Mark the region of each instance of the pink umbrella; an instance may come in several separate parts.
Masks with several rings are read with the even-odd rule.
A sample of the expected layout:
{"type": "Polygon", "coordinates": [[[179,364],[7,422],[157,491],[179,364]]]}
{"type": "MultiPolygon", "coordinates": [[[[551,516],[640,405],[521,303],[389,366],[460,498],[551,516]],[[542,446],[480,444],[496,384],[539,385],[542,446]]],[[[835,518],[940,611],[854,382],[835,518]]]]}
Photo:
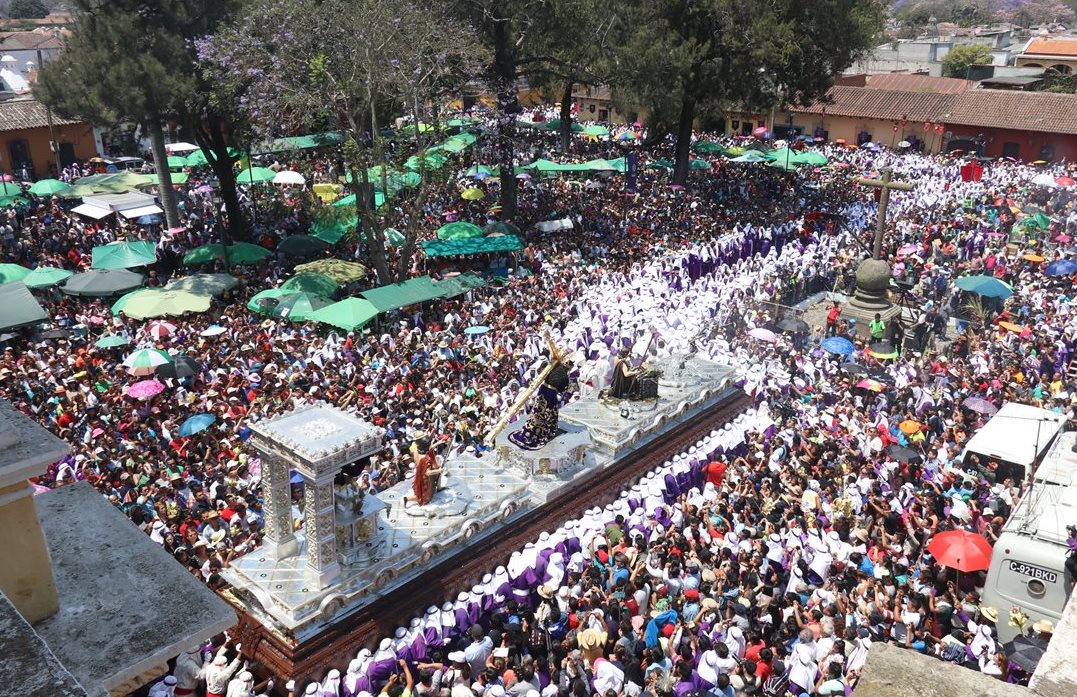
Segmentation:
{"type": "Polygon", "coordinates": [[[14,176],[7,174],[0,174],[0,182],[15,182],[18,180],[14,176]]]}
{"type": "Polygon", "coordinates": [[[177,326],[171,323],[164,321],[155,321],[150,323],[146,327],[147,333],[157,340],[170,336],[177,330],[177,326]]]}
{"type": "Polygon", "coordinates": [[[164,384],[156,380],[144,380],[133,384],[126,390],[125,395],[137,399],[147,399],[160,393],[165,389],[164,384]]]}
{"type": "Polygon", "coordinates": [[[757,327],[748,332],[749,336],[768,343],[775,343],[778,337],[771,331],[761,327],[757,327]]]}
{"type": "Polygon", "coordinates": [[[902,256],[912,254],[916,252],[920,249],[919,245],[911,244],[903,246],[897,250],[897,254],[902,256]]]}
{"type": "Polygon", "coordinates": [[[1070,242],[1072,238],[1068,235],[1062,234],[1055,237],[1054,240],[1059,242],[1066,243],[1070,242]]]}
{"type": "Polygon", "coordinates": [[[752,135],[757,137],[761,137],[765,135],[767,131],[766,127],[758,127],[752,131],[752,135]]]}

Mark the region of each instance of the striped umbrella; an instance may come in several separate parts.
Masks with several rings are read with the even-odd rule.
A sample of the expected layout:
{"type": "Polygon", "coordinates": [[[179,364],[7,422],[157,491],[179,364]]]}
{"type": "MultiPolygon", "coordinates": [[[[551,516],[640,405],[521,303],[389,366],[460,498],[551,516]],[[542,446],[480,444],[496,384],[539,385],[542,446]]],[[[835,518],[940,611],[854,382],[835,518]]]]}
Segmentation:
{"type": "Polygon", "coordinates": [[[156,340],[168,337],[175,333],[178,327],[170,322],[158,320],[150,323],[146,326],[146,332],[156,340]]]}
{"type": "Polygon", "coordinates": [[[156,349],[140,349],[127,356],[123,361],[123,365],[127,370],[129,374],[139,376],[145,376],[153,374],[159,366],[164,365],[173,361],[172,357],[166,352],[156,349]]]}

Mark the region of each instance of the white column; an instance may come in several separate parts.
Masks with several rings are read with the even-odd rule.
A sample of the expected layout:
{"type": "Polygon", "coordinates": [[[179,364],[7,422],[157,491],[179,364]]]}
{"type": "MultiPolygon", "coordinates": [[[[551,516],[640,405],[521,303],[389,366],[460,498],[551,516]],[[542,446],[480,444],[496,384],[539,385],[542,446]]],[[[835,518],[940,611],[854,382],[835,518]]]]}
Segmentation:
{"type": "Polygon", "coordinates": [[[328,586],[339,578],[340,568],[337,556],[334,501],[333,477],[330,473],[328,477],[318,480],[305,482],[304,531],[306,539],[306,570],[308,578],[320,587],[328,586]]]}
{"type": "Polygon", "coordinates": [[[263,545],[264,552],[277,561],[298,554],[298,545],[294,532],[294,527],[291,515],[291,501],[288,463],[282,458],[264,451],[260,453],[263,467],[265,531],[263,545]]]}

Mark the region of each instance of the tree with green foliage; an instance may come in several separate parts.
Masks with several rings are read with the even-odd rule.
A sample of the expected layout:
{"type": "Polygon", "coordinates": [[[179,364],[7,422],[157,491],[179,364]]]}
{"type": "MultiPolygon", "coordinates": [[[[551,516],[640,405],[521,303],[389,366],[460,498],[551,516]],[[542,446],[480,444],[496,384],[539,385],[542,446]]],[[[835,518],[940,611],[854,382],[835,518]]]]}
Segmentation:
{"type": "Polygon", "coordinates": [[[833,79],[873,45],[882,27],[883,8],[880,0],[776,0],[766,3],[746,3],[739,0],[629,0],[622,9],[626,31],[620,45],[615,94],[620,102],[648,107],[648,138],[657,139],[672,131],[676,136],[675,183],[683,184],[687,177],[693,121],[721,115],[730,106],[759,110],[783,104],[808,104],[824,96],[833,79]]]}
{"type": "MultiPolygon", "coordinates": [[[[159,183],[159,193],[169,228],[180,224],[164,146],[163,121],[174,121],[194,132],[206,153],[224,152],[225,133],[235,133],[234,124],[210,107],[195,67],[194,38],[210,33],[236,5],[235,0],[72,0],[77,18],[60,56],[42,65],[35,89],[36,96],[62,116],[82,118],[96,125],[112,126],[129,121],[143,124],[149,134],[159,183]]],[[[231,159],[213,168],[218,176],[233,238],[242,237],[243,217],[235,191],[235,182],[231,159]]]]}
{"type": "Polygon", "coordinates": [[[8,6],[7,13],[8,17],[15,19],[37,19],[46,17],[49,13],[49,7],[41,0],[11,0],[8,6]]]}
{"type": "Polygon", "coordinates": [[[968,79],[968,72],[971,67],[977,65],[990,64],[992,57],[990,46],[980,44],[963,44],[954,47],[949,50],[942,60],[942,72],[945,77],[968,79]]]}
{"type": "Polygon", "coordinates": [[[419,128],[417,124],[436,122],[436,113],[428,107],[461,90],[470,72],[468,65],[478,52],[466,27],[436,10],[407,0],[252,0],[239,17],[198,46],[203,73],[236,103],[256,133],[266,138],[302,132],[340,131],[348,185],[356,200],[356,235],[366,242],[371,264],[382,284],[407,277],[426,198],[436,175],[427,165],[427,157],[418,157],[418,178],[397,172],[382,132],[394,116],[405,112],[416,127],[410,129],[401,149],[422,154],[438,131],[419,128]],[[406,181],[412,188],[403,207],[375,208],[372,192],[376,189],[388,195],[406,181]],[[396,269],[388,265],[385,230],[392,226],[405,234],[396,269]]]}

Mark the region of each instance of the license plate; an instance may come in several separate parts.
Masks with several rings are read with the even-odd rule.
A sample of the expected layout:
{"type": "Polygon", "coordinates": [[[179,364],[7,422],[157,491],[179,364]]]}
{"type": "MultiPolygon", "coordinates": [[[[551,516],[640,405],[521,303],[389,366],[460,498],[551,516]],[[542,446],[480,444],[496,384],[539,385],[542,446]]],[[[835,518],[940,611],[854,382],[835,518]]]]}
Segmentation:
{"type": "Polygon", "coordinates": [[[1052,584],[1057,582],[1057,573],[1052,571],[1025,563],[1011,560],[1009,563],[1009,571],[1034,578],[1052,584]]]}

